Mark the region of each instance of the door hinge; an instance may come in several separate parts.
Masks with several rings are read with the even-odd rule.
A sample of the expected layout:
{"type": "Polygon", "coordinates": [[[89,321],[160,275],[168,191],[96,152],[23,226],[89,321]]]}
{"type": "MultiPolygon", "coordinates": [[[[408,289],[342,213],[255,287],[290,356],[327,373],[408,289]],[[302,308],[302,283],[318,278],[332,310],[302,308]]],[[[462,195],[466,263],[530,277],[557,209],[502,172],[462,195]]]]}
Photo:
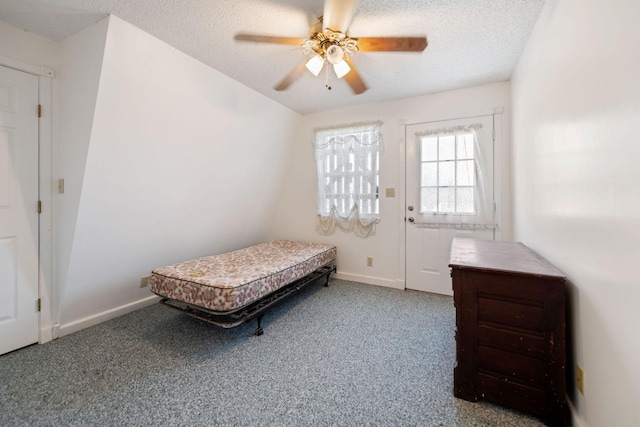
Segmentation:
{"type": "Polygon", "coordinates": [[[42,115],[42,108],[41,104],[38,104],[37,111],[37,115],[39,119],[42,115]]]}
{"type": "Polygon", "coordinates": [[[41,312],[41,300],[39,297],[36,302],[37,307],[37,311],[40,312],[41,312]]]}
{"type": "Polygon", "coordinates": [[[41,214],[42,210],[42,203],[43,202],[39,201],[38,202],[37,210],[38,214],[41,214]]]}

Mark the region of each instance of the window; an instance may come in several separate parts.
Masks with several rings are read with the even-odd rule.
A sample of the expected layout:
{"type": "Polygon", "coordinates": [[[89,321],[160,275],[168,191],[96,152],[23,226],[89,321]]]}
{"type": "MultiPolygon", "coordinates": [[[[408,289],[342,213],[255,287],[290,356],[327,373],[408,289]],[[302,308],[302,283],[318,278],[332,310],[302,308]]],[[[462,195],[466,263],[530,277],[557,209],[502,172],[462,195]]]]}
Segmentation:
{"type": "Polygon", "coordinates": [[[379,171],[382,146],[380,131],[381,122],[346,125],[337,127],[316,129],[314,143],[318,182],[318,228],[322,233],[329,234],[333,232],[336,226],[346,231],[354,230],[357,235],[366,237],[375,231],[375,224],[379,219],[379,171]]]}
{"type": "Polygon", "coordinates": [[[422,136],[420,143],[421,162],[420,173],[420,213],[463,214],[475,214],[475,170],[474,137],[472,132],[463,132],[454,134],[422,136]]]}
{"type": "Polygon", "coordinates": [[[416,154],[419,194],[417,195],[419,206],[419,217],[415,224],[420,227],[487,229],[496,228],[495,224],[491,183],[492,179],[492,161],[493,143],[491,136],[492,128],[483,129],[482,123],[437,129],[416,133],[416,154]]]}

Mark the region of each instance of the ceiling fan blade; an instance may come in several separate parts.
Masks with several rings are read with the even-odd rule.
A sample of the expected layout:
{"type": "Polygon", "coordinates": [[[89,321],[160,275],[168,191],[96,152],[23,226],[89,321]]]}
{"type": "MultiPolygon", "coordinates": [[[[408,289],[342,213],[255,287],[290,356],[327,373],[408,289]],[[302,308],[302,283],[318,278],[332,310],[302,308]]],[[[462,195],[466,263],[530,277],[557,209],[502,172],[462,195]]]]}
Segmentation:
{"type": "Polygon", "coordinates": [[[367,87],[361,78],[351,61],[348,61],[348,63],[351,68],[351,70],[343,77],[347,82],[355,94],[360,94],[366,91],[367,87]]]}
{"type": "Polygon", "coordinates": [[[289,45],[301,46],[305,43],[306,39],[300,38],[269,36],[239,33],[234,36],[234,39],[238,41],[246,41],[264,43],[269,43],[289,45]]]}
{"type": "Polygon", "coordinates": [[[324,29],[329,29],[340,32],[346,33],[352,22],[356,12],[358,0],[325,0],[323,19],[323,25],[324,29]]]}
{"type": "Polygon", "coordinates": [[[306,63],[306,59],[302,62],[293,69],[279,84],[275,86],[275,90],[282,91],[288,88],[292,83],[303,75],[307,70],[305,65],[306,63]]]}
{"type": "Polygon", "coordinates": [[[356,39],[358,40],[358,50],[371,52],[374,51],[422,51],[426,48],[428,43],[426,37],[361,37],[356,39]]]}

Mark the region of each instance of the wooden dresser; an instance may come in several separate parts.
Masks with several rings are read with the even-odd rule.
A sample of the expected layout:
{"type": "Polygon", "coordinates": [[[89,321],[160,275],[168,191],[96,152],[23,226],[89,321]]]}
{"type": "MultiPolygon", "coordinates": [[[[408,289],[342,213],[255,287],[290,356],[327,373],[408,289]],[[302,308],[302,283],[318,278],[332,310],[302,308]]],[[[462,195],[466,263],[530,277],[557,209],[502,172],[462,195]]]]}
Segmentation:
{"type": "Polygon", "coordinates": [[[450,263],[456,312],[456,327],[457,365],[454,370],[454,396],[471,401],[485,399],[538,416],[553,425],[563,425],[566,413],[565,384],[565,275],[521,243],[454,238],[452,245],[450,263]]]}

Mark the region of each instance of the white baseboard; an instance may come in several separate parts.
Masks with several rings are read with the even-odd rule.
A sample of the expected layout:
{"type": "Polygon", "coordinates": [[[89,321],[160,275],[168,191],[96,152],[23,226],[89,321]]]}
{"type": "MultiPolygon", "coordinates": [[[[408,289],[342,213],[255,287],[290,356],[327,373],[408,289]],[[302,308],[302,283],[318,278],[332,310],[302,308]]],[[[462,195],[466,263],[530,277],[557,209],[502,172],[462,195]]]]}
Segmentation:
{"type": "Polygon", "coordinates": [[[53,340],[54,338],[54,327],[52,326],[47,326],[49,327],[44,327],[40,328],[39,340],[39,344],[43,344],[53,340]]]}
{"type": "MultiPolygon", "coordinates": [[[[42,337],[48,338],[47,341],[53,339],[64,336],[101,323],[156,303],[160,298],[154,295],[137,301],[71,322],[63,324],[56,324],[52,327],[41,330],[42,337]]],[[[339,279],[404,290],[404,282],[396,280],[383,279],[375,277],[342,273],[335,273],[332,277],[339,279]]]]}
{"type": "Polygon", "coordinates": [[[383,279],[375,277],[343,273],[338,272],[331,276],[337,279],[357,282],[374,285],[405,290],[404,282],[398,281],[397,280],[383,279]]]}
{"type": "Polygon", "coordinates": [[[154,295],[153,295],[146,298],[90,316],[68,323],[54,326],[53,336],[56,338],[64,336],[101,323],[156,303],[160,298],[154,295]]]}

